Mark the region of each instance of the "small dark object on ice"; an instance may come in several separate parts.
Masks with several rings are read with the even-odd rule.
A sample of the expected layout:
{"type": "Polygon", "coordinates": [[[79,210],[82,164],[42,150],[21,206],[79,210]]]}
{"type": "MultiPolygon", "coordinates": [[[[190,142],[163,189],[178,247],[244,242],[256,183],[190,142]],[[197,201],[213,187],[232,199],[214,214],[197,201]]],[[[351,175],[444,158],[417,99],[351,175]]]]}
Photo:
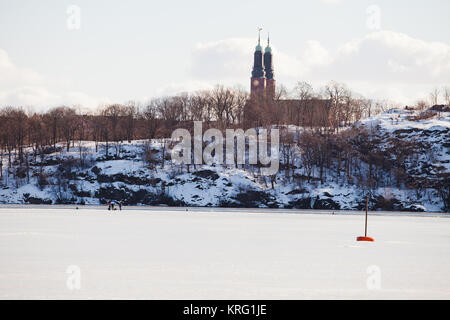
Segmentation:
{"type": "Polygon", "coordinates": [[[115,206],[115,202],[116,201],[112,200],[108,202],[107,201],[108,209],[109,210],[114,210],[112,211],[116,210],[115,206]]]}

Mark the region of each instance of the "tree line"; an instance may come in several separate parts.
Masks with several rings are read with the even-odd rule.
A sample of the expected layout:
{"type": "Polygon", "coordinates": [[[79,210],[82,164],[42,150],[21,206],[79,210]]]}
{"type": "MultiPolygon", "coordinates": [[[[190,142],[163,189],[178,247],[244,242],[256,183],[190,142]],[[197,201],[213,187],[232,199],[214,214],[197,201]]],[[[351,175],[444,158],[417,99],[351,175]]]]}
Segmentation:
{"type": "MultiPolygon", "coordinates": [[[[337,133],[340,127],[348,125],[360,119],[388,109],[391,105],[384,101],[367,99],[353,92],[344,84],[333,81],[316,91],[308,82],[299,82],[292,91],[288,92],[284,86],[279,86],[274,98],[269,101],[250,101],[248,92],[240,87],[227,87],[219,85],[212,89],[155,98],[143,104],[132,101],[122,104],[103,105],[87,113],[76,106],[58,106],[41,113],[20,107],[0,106],[0,147],[11,163],[13,153],[21,164],[24,160],[24,146],[31,147],[34,154],[45,148],[51,146],[55,148],[57,143],[64,142],[67,149],[77,141],[86,140],[106,143],[107,151],[110,142],[130,141],[137,139],[150,139],[168,137],[175,128],[183,126],[189,128],[192,121],[203,121],[204,127],[213,126],[219,129],[243,127],[246,120],[253,126],[285,125],[289,124],[316,129],[330,128],[337,133]],[[326,104],[315,103],[315,101],[327,101],[326,109],[320,108],[326,104]],[[251,104],[256,104],[258,108],[251,112],[251,104]]],[[[436,88],[430,95],[432,102],[437,102],[439,92],[436,88]]],[[[422,109],[429,106],[421,99],[416,106],[422,109]]],[[[448,87],[441,90],[447,99],[450,97],[448,87]]]]}
{"type": "MultiPolygon", "coordinates": [[[[24,160],[24,146],[31,147],[33,153],[37,153],[44,148],[52,145],[54,149],[57,143],[64,142],[67,149],[77,141],[82,140],[88,140],[97,142],[112,142],[169,137],[174,128],[185,125],[189,122],[196,121],[202,121],[206,124],[221,129],[242,126],[244,121],[244,111],[249,102],[249,93],[239,87],[230,88],[218,85],[212,89],[155,98],[144,104],[140,104],[132,101],[122,104],[103,105],[89,112],[83,112],[78,106],[62,106],[54,107],[44,112],[39,112],[19,107],[4,106],[0,108],[0,147],[11,163],[13,153],[21,164],[24,160]]],[[[346,91],[345,99],[342,91],[345,86],[335,84],[332,91],[330,86],[329,96],[333,101],[333,113],[337,118],[331,122],[351,121],[359,119],[365,114],[362,108],[355,108],[356,100],[351,100],[350,91],[346,91]]],[[[267,114],[261,110],[256,116],[263,125],[296,123],[302,125],[301,121],[293,121],[299,117],[291,109],[291,114],[283,118],[273,116],[273,108],[267,114]]],[[[301,83],[292,95],[298,98],[300,102],[315,98],[311,86],[301,83]]],[[[279,100],[291,98],[282,85],[275,99],[279,100]]],[[[320,117],[320,110],[311,110],[311,117],[320,117]]],[[[284,112],[274,112],[280,116],[284,112]]]]}

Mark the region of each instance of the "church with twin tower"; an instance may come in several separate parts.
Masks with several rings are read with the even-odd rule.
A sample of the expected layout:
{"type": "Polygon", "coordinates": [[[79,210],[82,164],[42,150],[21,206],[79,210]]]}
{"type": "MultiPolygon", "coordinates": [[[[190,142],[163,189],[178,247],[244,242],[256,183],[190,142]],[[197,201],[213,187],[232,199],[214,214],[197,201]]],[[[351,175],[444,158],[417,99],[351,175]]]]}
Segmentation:
{"type": "Polygon", "coordinates": [[[260,33],[259,31],[258,39],[258,43],[255,49],[254,56],[254,60],[252,72],[251,77],[251,97],[264,96],[269,99],[273,99],[275,95],[275,83],[273,66],[272,57],[272,50],[270,46],[270,40],[269,35],[267,41],[267,45],[263,51],[260,40],[260,33]]]}
{"type": "Polygon", "coordinates": [[[323,127],[329,125],[329,118],[331,107],[331,101],[328,99],[322,99],[313,97],[305,99],[291,99],[282,97],[282,95],[276,94],[276,82],[274,78],[273,55],[269,37],[268,35],[267,46],[263,49],[261,45],[260,33],[261,29],[259,27],[258,42],[255,48],[253,66],[251,74],[250,93],[250,99],[248,100],[244,109],[244,123],[245,127],[253,127],[260,126],[264,124],[291,124],[301,126],[316,126],[323,127]]]}

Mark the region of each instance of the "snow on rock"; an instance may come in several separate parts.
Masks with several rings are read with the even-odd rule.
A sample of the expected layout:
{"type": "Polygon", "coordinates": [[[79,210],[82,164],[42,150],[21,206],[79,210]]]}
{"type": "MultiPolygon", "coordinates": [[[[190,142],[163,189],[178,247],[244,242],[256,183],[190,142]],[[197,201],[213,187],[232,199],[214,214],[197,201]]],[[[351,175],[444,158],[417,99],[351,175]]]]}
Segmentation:
{"type": "MultiPolygon", "coordinates": [[[[316,177],[309,179],[295,180],[284,171],[279,172],[274,181],[258,175],[257,170],[249,166],[241,167],[213,165],[182,167],[173,165],[169,159],[162,164],[163,144],[161,140],[127,142],[125,143],[110,143],[106,155],[106,144],[100,143],[97,151],[94,142],[76,142],[67,152],[63,144],[58,145],[56,150],[45,155],[44,159],[30,159],[30,171],[26,177],[14,178],[8,171],[7,158],[3,157],[3,177],[0,192],[0,203],[102,204],[111,199],[123,200],[125,204],[135,205],[258,207],[346,210],[361,209],[365,206],[365,192],[357,185],[329,180],[321,181],[316,177]],[[151,155],[144,161],[145,152],[151,155]]],[[[420,114],[415,111],[395,109],[360,121],[354,126],[376,129],[386,148],[392,148],[391,139],[399,139],[421,143],[424,151],[418,155],[415,162],[407,163],[408,174],[417,178],[430,179],[450,172],[450,112],[420,118],[420,114]]],[[[394,185],[377,189],[370,200],[371,209],[377,209],[375,203],[391,198],[392,210],[439,211],[443,209],[443,203],[436,194],[430,191],[425,197],[418,197],[415,191],[394,185]]],[[[302,163],[297,163],[292,175],[302,177],[302,163]]],[[[302,128],[288,127],[292,132],[300,133],[302,128]]],[[[169,157],[166,149],[165,158],[169,157]]]]}

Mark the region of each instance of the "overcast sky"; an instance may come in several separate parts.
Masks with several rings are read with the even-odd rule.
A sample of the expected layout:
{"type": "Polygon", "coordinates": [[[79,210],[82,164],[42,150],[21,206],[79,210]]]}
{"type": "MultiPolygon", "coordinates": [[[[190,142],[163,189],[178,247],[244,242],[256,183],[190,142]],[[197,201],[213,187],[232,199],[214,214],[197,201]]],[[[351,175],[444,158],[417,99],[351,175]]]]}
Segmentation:
{"type": "Polygon", "coordinates": [[[450,0],[417,1],[407,0],[383,1],[348,0],[268,1],[232,0],[148,1],[50,0],[46,1],[0,0],[0,105],[33,106],[43,108],[62,104],[94,107],[101,103],[124,102],[131,100],[143,102],[155,96],[211,87],[217,84],[249,86],[253,52],[257,39],[257,26],[263,27],[262,40],[270,32],[276,80],[291,89],[298,80],[308,81],[318,88],[332,80],[346,83],[353,90],[371,98],[384,98],[407,104],[427,95],[434,86],[450,85],[450,0]]]}

